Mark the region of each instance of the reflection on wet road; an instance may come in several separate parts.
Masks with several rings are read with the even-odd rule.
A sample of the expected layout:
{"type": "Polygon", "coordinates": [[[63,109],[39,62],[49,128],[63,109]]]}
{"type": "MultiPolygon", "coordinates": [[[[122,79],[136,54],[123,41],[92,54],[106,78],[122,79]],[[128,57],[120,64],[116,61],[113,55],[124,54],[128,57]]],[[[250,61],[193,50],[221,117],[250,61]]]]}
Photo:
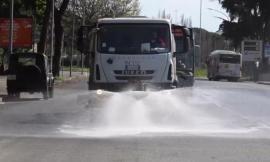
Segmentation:
{"type": "Polygon", "coordinates": [[[98,94],[94,91],[78,90],[58,90],[56,97],[50,100],[29,101],[23,102],[10,102],[0,105],[0,135],[15,136],[76,137],[93,137],[138,136],[191,136],[189,135],[201,136],[263,137],[268,138],[270,122],[269,116],[270,114],[270,87],[251,83],[237,83],[197,81],[196,85],[191,88],[187,88],[154,92],[124,92],[120,93],[104,92],[98,94]]]}

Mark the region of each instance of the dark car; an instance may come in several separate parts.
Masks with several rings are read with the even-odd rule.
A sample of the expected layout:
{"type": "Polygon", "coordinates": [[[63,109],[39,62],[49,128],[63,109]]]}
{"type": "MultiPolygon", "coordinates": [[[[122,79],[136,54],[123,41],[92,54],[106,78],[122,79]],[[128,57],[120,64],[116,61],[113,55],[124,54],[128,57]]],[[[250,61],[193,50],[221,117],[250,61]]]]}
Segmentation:
{"type": "Polygon", "coordinates": [[[47,56],[44,55],[39,53],[14,53],[16,54],[11,54],[9,61],[9,66],[7,78],[7,91],[9,96],[18,97],[19,97],[21,92],[28,92],[30,93],[39,92],[43,93],[43,96],[45,99],[53,97],[53,89],[54,79],[51,73],[49,73],[48,66],[48,60],[47,56]]]}

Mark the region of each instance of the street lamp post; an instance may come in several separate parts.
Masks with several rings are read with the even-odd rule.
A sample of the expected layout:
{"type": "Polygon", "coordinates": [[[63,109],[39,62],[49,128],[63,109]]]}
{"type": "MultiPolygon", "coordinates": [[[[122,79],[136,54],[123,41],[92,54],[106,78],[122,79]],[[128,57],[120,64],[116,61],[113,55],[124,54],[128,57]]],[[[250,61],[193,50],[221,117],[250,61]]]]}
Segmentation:
{"type": "MultiPolygon", "coordinates": [[[[86,7],[85,9],[86,4],[84,4],[83,7],[82,23],[83,27],[85,24],[86,12],[85,14],[86,10],[86,7]]],[[[81,53],[81,75],[83,75],[84,67],[84,60],[83,53],[81,53]]],[[[84,2],[86,3],[85,0],[84,2]]]]}
{"type": "Polygon", "coordinates": [[[13,38],[14,22],[14,0],[11,0],[10,5],[10,16],[9,31],[9,54],[12,54],[13,52],[13,38]]]}
{"type": "Polygon", "coordinates": [[[200,0],[200,66],[201,64],[203,59],[202,58],[202,48],[203,50],[202,46],[203,48],[202,43],[202,0],[200,0]]]}
{"type": "Polygon", "coordinates": [[[54,48],[54,12],[55,0],[52,0],[52,5],[51,3],[52,7],[52,11],[51,26],[51,48],[50,63],[50,73],[52,73],[53,69],[53,62],[54,48]]]}
{"type": "Polygon", "coordinates": [[[72,43],[70,61],[70,77],[72,77],[72,70],[73,62],[74,48],[74,40],[75,32],[74,34],[75,30],[74,27],[75,29],[75,0],[71,1],[73,2],[73,6],[72,21],[72,40],[71,44],[72,43]]]}

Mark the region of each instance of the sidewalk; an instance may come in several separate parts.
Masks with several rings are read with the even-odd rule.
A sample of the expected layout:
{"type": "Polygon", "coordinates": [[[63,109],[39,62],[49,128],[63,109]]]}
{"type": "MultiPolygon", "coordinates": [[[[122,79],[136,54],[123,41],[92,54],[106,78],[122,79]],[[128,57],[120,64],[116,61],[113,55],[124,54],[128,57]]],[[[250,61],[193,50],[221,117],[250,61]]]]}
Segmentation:
{"type": "MultiPolygon", "coordinates": [[[[72,77],[69,76],[69,72],[68,71],[64,71],[62,76],[62,72],[60,72],[60,74],[59,78],[62,78],[60,79],[55,80],[55,84],[58,85],[64,82],[76,79],[86,78],[88,75],[88,73],[84,72],[82,75],[81,72],[72,72],[72,77]]],[[[5,95],[7,94],[6,89],[6,76],[0,76],[0,98],[1,96],[1,95],[5,95]]],[[[1,103],[1,98],[0,101],[1,103]]]]}
{"type": "MultiPolygon", "coordinates": [[[[249,77],[241,77],[239,80],[239,82],[251,81],[251,78],[249,77]]],[[[205,80],[205,81],[209,79],[206,77],[195,77],[195,80],[205,80]]]]}
{"type": "Polygon", "coordinates": [[[263,73],[261,74],[260,74],[259,79],[260,80],[256,82],[259,84],[270,85],[270,73],[263,73]]]}
{"type": "Polygon", "coordinates": [[[0,95],[3,94],[7,93],[6,92],[6,76],[0,76],[0,95]]]}
{"type": "MultiPolygon", "coordinates": [[[[253,82],[259,84],[266,85],[270,85],[270,78],[269,81],[265,80],[262,80],[255,82],[251,79],[253,78],[247,77],[243,77],[239,79],[239,82],[249,82],[247,81],[253,82]]],[[[195,77],[195,80],[199,80],[208,81],[208,78],[204,77],[195,77]]]]}
{"type": "Polygon", "coordinates": [[[3,104],[2,100],[2,96],[6,94],[7,94],[6,89],[6,76],[0,76],[0,105],[3,104]]]}
{"type": "Polygon", "coordinates": [[[84,78],[88,77],[89,73],[88,75],[88,72],[84,72],[82,75],[81,72],[72,72],[72,76],[70,78],[70,74],[69,71],[63,71],[63,74],[61,70],[60,72],[60,75],[58,80],[55,80],[55,84],[58,85],[62,83],[63,82],[67,82],[71,80],[84,78]]]}
{"type": "Polygon", "coordinates": [[[197,80],[208,80],[208,78],[206,77],[194,77],[196,81],[197,80]]]}
{"type": "Polygon", "coordinates": [[[256,83],[266,85],[270,85],[270,81],[259,81],[256,83]]]}

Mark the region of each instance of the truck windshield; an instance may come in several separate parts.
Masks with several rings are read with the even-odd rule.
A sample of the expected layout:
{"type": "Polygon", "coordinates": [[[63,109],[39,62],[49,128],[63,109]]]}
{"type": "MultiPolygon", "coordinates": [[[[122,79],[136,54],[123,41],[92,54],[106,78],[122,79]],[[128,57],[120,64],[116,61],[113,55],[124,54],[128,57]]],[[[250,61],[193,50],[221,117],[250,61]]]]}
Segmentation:
{"type": "Polygon", "coordinates": [[[98,51],[105,54],[151,54],[168,53],[171,47],[170,34],[170,30],[169,25],[165,24],[104,24],[100,26],[100,31],[98,37],[98,51]]]}
{"type": "Polygon", "coordinates": [[[223,63],[229,63],[236,64],[240,64],[240,55],[220,55],[220,62],[223,63]]]}

